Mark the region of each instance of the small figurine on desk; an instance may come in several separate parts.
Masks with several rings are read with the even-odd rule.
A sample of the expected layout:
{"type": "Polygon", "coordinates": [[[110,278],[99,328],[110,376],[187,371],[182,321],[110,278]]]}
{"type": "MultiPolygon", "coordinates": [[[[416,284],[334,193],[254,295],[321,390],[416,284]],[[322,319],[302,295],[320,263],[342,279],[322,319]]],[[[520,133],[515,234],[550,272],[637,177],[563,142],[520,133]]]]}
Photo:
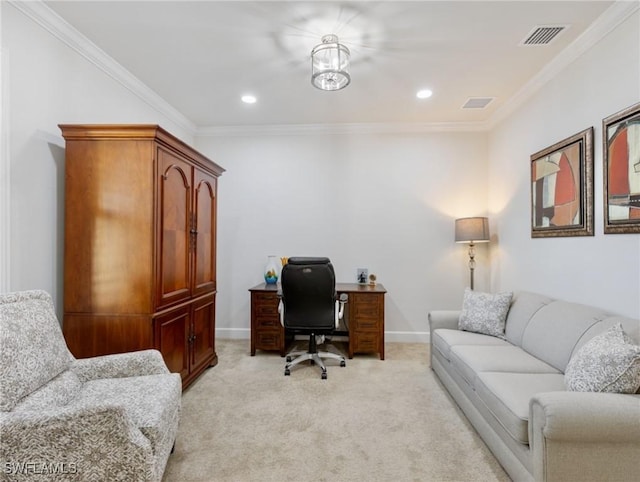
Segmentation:
{"type": "Polygon", "coordinates": [[[369,275],[369,285],[371,286],[375,286],[376,284],[376,279],[377,279],[376,275],[372,273],[372,274],[369,275]]]}

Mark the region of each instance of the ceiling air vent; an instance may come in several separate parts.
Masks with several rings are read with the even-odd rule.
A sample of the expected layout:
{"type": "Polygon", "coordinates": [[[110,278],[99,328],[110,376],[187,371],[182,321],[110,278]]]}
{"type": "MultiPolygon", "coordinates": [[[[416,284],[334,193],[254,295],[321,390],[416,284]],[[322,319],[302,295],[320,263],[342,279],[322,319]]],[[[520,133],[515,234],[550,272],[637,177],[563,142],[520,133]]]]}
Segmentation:
{"type": "Polygon", "coordinates": [[[483,109],[495,98],[491,97],[473,97],[468,99],[462,107],[464,109],[483,109]]]}
{"type": "Polygon", "coordinates": [[[524,46],[533,46],[548,45],[563,31],[569,26],[567,25],[551,25],[547,26],[537,26],[521,41],[519,45],[524,46]]]}

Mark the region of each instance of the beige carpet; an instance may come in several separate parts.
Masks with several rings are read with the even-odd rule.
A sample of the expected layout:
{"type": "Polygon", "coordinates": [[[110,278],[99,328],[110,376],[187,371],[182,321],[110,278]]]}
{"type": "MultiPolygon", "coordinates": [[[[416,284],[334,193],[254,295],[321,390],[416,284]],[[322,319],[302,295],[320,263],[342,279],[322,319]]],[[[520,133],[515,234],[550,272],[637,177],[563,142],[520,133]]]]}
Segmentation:
{"type": "Polygon", "coordinates": [[[208,370],[184,393],[181,423],[174,453],[169,459],[163,482],[216,481],[482,481],[509,481],[508,477],[438,382],[428,365],[428,344],[386,343],[386,361],[380,361],[376,356],[358,355],[343,368],[328,364],[328,380],[321,380],[318,367],[299,366],[287,377],[283,376],[284,359],[274,353],[259,352],[254,358],[249,355],[249,340],[217,340],[218,366],[208,370]]]}

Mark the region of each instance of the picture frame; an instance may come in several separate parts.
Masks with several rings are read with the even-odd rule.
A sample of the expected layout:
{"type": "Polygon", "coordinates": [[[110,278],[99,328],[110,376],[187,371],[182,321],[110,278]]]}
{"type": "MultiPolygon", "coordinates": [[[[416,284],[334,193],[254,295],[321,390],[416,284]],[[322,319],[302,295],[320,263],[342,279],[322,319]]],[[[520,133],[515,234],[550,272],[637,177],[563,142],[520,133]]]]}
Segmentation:
{"type": "Polygon", "coordinates": [[[531,164],[531,238],[583,236],[594,236],[593,219],[594,215],[593,192],[593,159],[594,155],[593,138],[594,128],[590,127],[529,156],[531,164]]]}
{"type": "Polygon", "coordinates": [[[603,119],[603,156],[604,234],[619,234],[640,233],[640,102],[603,119]]]}

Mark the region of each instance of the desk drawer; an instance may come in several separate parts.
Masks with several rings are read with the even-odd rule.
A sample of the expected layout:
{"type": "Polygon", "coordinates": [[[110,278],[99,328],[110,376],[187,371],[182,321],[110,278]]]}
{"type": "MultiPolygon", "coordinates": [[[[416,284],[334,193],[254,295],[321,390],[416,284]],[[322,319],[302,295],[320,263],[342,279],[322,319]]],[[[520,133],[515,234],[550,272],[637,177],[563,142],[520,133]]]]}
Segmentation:
{"type": "Polygon", "coordinates": [[[279,301],[276,295],[272,294],[256,293],[252,304],[252,308],[256,316],[271,315],[278,316],[278,307],[279,301]]]}
{"type": "Polygon", "coordinates": [[[257,349],[269,351],[277,351],[281,350],[282,340],[282,334],[280,331],[270,330],[268,331],[261,331],[256,333],[255,348],[257,349]]]}
{"type": "Polygon", "coordinates": [[[368,332],[351,333],[349,337],[353,338],[353,353],[381,352],[380,347],[380,339],[378,333],[368,332]]]}
{"type": "Polygon", "coordinates": [[[256,328],[261,329],[280,329],[281,327],[279,316],[267,315],[262,315],[258,314],[255,319],[256,328]]]}
{"type": "Polygon", "coordinates": [[[369,331],[376,331],[380,329],[383,316],[384,305],[382,304],[380,296],[369,294],[355,294],[348,299],[350,304],[349,313],[349,318],[350,328],[358,331],[362,330],[369,331]]]}

